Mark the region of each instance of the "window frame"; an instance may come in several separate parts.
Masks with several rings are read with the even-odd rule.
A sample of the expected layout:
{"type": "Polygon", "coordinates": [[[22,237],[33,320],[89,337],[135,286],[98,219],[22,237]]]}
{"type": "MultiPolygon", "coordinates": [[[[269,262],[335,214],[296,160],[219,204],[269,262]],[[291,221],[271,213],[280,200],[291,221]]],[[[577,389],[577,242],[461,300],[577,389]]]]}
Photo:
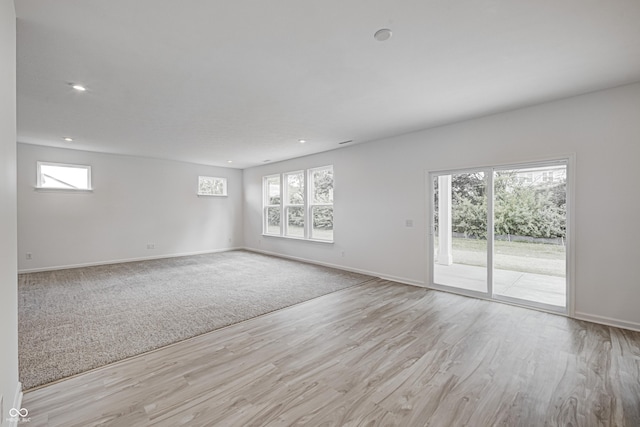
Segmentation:
{"type": "Polygon", "coordinates": [[[289,171],[275,174],[266,175],[262,177],[263,206],[262,213],[262,222],[263,226],[262,235],[270,237],[278,237],[290,239],[311,241],[325,243],[334,243],[333,234],[331,239],[324,239],[313,236],[313,208],[325,206],[333,208],[333,196],[331,203],[315,203],[312,194],[313,189],[312,174],[318,171],[327,170],[331,169],[333,177],[333,164],[319,167],[289,171]],[[291,208],[302,208],[304,217],[303,236],[291,235],[289,227],[289,212],[291,208]],[[303,203],[291,203],[289,196],[289,190],[288,177],[294,175],[302,175],[303,197],[303,203]],[[280,218],[280,224],[279,233],[269,232],[269,209],[279,208],[280,218]],[[268,181],[274,178],[278,178],[279,186],[280,204],[271,204],[270,201],[268,181]]]}
{"type": "Polygon", "coordinates": [[[43,161],[36,161],[36,190],[55,191],[86,192],[93,192],[92,181],[92,169],[90,165],[85,165],[64,163],[43,161]],[[87,175],[87,188],[51,187],[43,186],[42,166],[50,166],[71,168],[82,169],[86,171],[87,175]]]}

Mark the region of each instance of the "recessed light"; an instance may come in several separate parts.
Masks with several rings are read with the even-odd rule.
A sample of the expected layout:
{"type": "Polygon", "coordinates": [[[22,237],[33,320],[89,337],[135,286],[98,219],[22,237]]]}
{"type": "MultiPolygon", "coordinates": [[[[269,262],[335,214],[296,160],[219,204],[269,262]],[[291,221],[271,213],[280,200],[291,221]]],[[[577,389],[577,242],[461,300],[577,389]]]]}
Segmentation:
{"type": "Polygon", "coordinates": [[[86,91],[87,89],[83,85],[77,84],[72,84],[72,88],[77,91],[82,92],[86,91]]]}
{"type": "Polygon", "coordinates": [[[374,38],[378,41],[384,41],[388,40],[391,36],[393,32],[389,29],[384,28],[379,30],[374,34],[374,38]]]}
{"type": "Polygon", "coordinates": [[[232,160],[228,160],[227,163],[232,163],[233,161],[232,160]]]}
{"type": "Polygon", "coordinates": [[[299,139],[299,141],[298,139],[299,143],[303,144],[307,142],[307,141],[303,139],[299,139]]]}
{"type": "Polygon", "coordinates": [[[73,140],[73,138],[69,137],[64,137],[63,140],[67,142],[72,142],[73,140]]]}

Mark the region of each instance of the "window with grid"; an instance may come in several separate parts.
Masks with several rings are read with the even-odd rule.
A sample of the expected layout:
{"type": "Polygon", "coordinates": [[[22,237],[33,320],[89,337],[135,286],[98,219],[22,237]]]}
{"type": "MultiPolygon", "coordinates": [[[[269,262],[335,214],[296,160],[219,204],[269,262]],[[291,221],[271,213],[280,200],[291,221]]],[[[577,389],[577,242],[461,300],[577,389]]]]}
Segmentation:
{"type": "Polygon", "coordinates": [[[333,242],[333,166],[325,166],[317,168],[301,170],[263,177],[263,234],[292,238],[333,242]]]}

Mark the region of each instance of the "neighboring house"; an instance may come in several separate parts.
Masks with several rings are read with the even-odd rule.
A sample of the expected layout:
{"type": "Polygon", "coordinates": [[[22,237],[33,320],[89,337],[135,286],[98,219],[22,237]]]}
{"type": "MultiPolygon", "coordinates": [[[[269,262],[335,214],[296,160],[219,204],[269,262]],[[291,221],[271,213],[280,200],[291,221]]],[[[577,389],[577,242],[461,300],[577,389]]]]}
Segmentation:
{"type": "Polygon", "coordinates": [[[566,181],[566,167],[542,167],[540,168],[529,168],[524,172],[517,172],[516,176],[523,182],[533,183],[534,184],[558,182],[562,182],[566,181]]]}

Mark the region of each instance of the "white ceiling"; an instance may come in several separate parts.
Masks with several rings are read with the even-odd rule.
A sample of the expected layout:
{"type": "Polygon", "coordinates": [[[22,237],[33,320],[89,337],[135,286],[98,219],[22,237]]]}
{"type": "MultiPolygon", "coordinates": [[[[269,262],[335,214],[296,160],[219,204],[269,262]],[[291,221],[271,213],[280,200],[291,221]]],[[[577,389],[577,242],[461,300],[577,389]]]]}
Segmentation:
{"type": "Polygon", "coordinates": [[[26,143],[171,159],[242,168],[342,147],[337,143],[352,139],[354,144],[640,80],[640,0],[329,0],[315,1],[289,0],[99,0],[15,0],[18,22],[18,141],[26,143]],[[390,28],[394,35],[386,42],[377,42],[372,36],[379,28],[390,28]],[[85,93],[74,92],[69,83],[81,83],[89,89],[85,93]],[[75,139],[71,144],[62,140],[65,135],[75,139]]]}

